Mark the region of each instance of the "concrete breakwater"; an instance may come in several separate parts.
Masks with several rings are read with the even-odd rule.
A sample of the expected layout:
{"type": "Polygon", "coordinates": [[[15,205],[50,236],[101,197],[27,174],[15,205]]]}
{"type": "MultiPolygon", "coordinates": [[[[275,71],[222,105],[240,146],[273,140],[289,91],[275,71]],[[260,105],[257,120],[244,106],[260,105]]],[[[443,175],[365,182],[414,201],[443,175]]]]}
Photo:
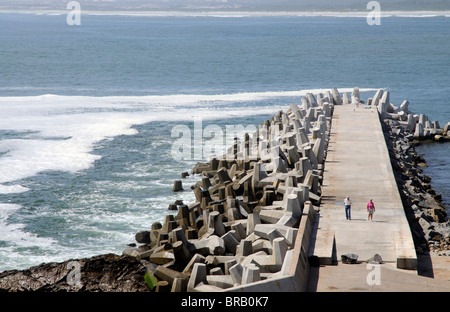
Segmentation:
{"type": "MultiPolygon", "coordinates": [[[[409,111],[407,100],[397,108],[389,102],[389,91],[378,90],[373,98],[369,98],[366,103],[360,100],[358,87],[350,96],[334,88],[325,94],[314,95],[308,94],[301,99],[301,105],[292,104],[285,113],[281,111],[261,125],[256,133],[245,135],[243,144],[237,141],[229,150],[227,155],[212,158],[209,163],[198,163],[191,172],[202,175],[202,180],[191,187],[196,195],[196,202],[189,205],[178,205],[178,215],[165,217],[164,224],[154,223],[151,230],[136,233],[136,240],[142,246],[125,249],[123,253],[148,262],[147,282],[151,288],[157,289],[158,282],[166,283],[171,291],[245,291],[278,290],[291,291],[304,290],[308,279],[309,264],[316,256],[311,257],[310,246],[314,220],[320,211],[324,167],[329,139],[334,106],[350,104],[376,110],[381,120],[392,127],[385,133],[405,134],[410,139],[424,139],[436,135],[445,136],[447,129],[439,129],[437,122],[431,122],[423,115],[416,115],[409,111]],[[252,145],[257,151],[250,152],[252,145]]],[[[396,175],[397,181],[418,253],[422,252],[424,238],[434,242],[442,238],[445,246],[448,236],[445,231],[448,220],[445,212],[419,201],[420,205],[410,205],[416,202],[411,193],[406,193],[410,179],[396,175]],[[422,217],[411,217],[410,211],[422,206],[422,217]]],[[[390,154],[391,161],[397,160],[394,170],[407,164],[408,151],[401,147],[396,147],[397,154],[390,154]]],[[[402,138],[385,135],[388,146],[396,145],[402,138]]],[[[327,246],[332,248],[334,236],[325,237],[321,236],[312,238],[331,242],[327,246]]],[[[174,191],[182,190],[181,179],[174,182],[174,191]]]]}
{"type": "Polygon", "coordinates": [[[441,142],[450,141],[450,122],[447,122],[445,126],[441,128],[438,121],[431,121],[426,114],[416,114],[409,109],[409,100],[404,100],[398,107],[390,103],[390,92],[379,89],[375,94],[373,98],[368,99],[367,104],[377,107],[381,120],[393,120],[396,128],[408,133],[408,140],[414,139],[419,141],[430,140],[441,142]]]}
{"type": "MultiPolygon", "coordinates": [[[[313,220],[320,204],[321,184],[334,105],[342,105],[340,94],[336,88],[316,97],[310,93],[301,99],[301,105],[291,104],[286,112],[281,111],[258,127],[255,133],[245,135],[243,143],[237,140],[224,156],[211,158],[209,163],[198,163],[191,172],[202,175],[201,181],[191,187],[197,200],[189,205],[179,205],[177,216],[167,215],[163,223],[154,222],[151,229],[136,233],[136,240],[141,246],[124,249],[123,253],[148,262],[147,283],[152,289],[163,283],[172,291],[212,291],[275,290],[296,291],[305,289],[308,275],[308,248],[313,220]],[[298,273],[302,275],[302,279],[297,278],[298,273]]],[[[181,180],[175,180],[174,191],[182,190],[181,180]]],[[[353,93],[354,100],[359,102],[359,92],[356,87],[353,93]]]]}

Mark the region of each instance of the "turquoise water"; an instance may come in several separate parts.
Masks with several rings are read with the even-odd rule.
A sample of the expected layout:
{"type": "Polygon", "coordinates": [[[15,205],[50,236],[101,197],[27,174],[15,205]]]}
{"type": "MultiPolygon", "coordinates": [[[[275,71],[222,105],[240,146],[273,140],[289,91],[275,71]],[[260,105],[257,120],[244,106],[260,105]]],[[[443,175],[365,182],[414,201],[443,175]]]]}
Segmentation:
{"type": "MultiPolygon", "coordinates": [[[[335,87],[348,93],[356,85],[362,89],[362,99],[370,98],[379,87],[391,90],[391,102],[396,105],[408,98],[411,111],[425,114],[444,125],[450,118],[447,96],[450,91],[450,18],[440,17],[415,18],[383,17],[381,26],[368,26],[364,18],[314,17],[150,17],[83,15],[81,26],[67,26],[65,15],[0,14],[0,270],[24,268],[41,263],[110,252],[120,253],[134,238],[135,233],[149,227],[168,213],[167,206],[179,198],[188,203],[195,197],[188,189],[199,178],[191,176],[182,182],[186,192],[174,194],[172,190],[173,181],[207,155],[202,153],[200,158],[179,161],[173,160],[172,147],[176,139],[172,131],[180,126],[188,126],[193,134],[200,117],[206,146],[211,138],[205,131],[209,125],[226,132],[228,125],[258,125],[281,109],[285,109],[308,91],[314,92],[335,87]]],[[[429,163],[425,173],[432,177],[433,186],[449,204],[449,145],[435,145],[420,149],[429,163]]]]}

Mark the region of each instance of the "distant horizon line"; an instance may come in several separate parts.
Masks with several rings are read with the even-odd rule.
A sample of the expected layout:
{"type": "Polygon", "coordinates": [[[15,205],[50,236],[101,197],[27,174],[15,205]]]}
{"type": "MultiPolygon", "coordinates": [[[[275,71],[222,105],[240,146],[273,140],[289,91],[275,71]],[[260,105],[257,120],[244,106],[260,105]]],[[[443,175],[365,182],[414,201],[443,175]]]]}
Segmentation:
{"type": "MultiPolygon", "coordinates": [[[[253,17],[276,16],[309,16],[352,17],[366,17],[370,10],[365,11],[315,10],[283,11],[247,11],[243,10],[239,11],[233,10],[136,10],[113,9],[109,10],[82,10],[82,14],[89,15],[115,15],[138,16],[198,16],[238,17],[253,17]]],[[[385,11],[381,10],[381,17],[389,17],[393,16],[400,17],[433,17],[437,16],[450,17],[450,10],[387,10],[385,11]]],[[[23,14],[48,15],[60,15],[67,14],[70,10],[33,9],[32,9],[0,9],[0,14],[14,13],[23,14]]]]}

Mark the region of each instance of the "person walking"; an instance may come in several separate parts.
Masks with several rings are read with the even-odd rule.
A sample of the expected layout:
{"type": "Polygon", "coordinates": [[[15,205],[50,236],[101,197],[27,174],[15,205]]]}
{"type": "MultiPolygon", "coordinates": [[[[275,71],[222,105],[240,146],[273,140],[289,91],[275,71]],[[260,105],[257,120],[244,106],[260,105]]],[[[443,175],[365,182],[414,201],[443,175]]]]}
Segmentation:
{"type": "Polygon", "coordinates": [[[344,199],[345,211],[346,219],[349,220],[351,220],[351,202],[352,204],[350,197],[348,196],[344,199]]]}
{"type": "Polygon", "coordinates": [[[375,206],[372,199],[370,199],[370,200],[367,204],[368,220],[373,221],[373,215],[375,211],[375,206]]]}

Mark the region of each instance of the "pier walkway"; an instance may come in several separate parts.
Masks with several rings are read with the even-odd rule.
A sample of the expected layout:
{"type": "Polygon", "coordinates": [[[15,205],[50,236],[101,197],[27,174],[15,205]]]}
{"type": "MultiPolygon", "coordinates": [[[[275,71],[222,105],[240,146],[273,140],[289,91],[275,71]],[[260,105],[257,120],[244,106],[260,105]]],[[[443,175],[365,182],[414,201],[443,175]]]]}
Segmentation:
{"type": "MultiPolygon", "coordinates": [[[[316,218],[315,242],[310,255],[316,255],[321,262],[321,267],[311,267],[310,274],[309,291],[374,291],[374,286],[367,282],[367,277],[371,270],[367,268],[366,261],[378,253],[384,262],[381,266],[381,286],[375,285],[375,289],[393,291],[417,290],[422,291],[441,289],[450,286],[449,282],[445,281],[435,289],[429,283],[435,279],[417,276],[417,258],[412,237],[392,170],[388,152],[377,111],[364,105],[357,107],[353,104],[335,106],[324,173],[320,211],[316,218]],[[340,257],[345,254],[358,254],[358,264],[343,264],[340,257]],[[351,213],[351,220],[346,220],[343,200],[347,195],[352,200],[351,213]],[[366,205],[371,198],[374,202],[376,210],[372,221],[368,221],[366,205]]],[[[376,276],[371,276],[373,281],[376,276]]]]}

